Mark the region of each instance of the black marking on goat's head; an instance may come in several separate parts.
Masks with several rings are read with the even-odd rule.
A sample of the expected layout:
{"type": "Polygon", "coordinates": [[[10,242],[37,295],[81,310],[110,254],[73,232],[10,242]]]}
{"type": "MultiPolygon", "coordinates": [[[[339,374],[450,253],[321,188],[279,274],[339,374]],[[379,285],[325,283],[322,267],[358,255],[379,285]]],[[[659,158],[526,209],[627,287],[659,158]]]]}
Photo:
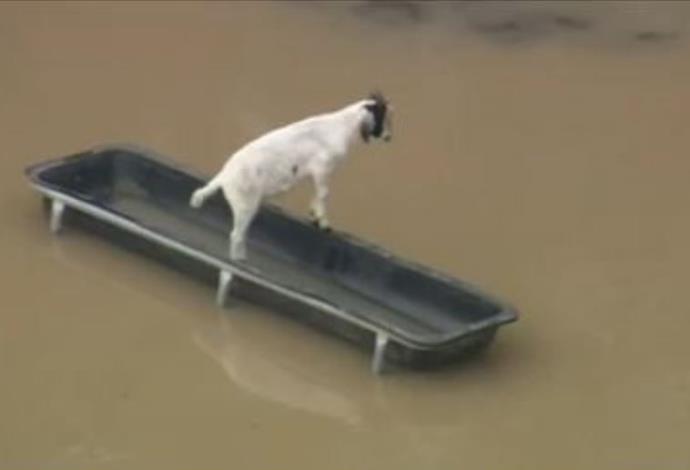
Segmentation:
{"type": "Polygon", "coordinates": [[[369,95],[365,108],[370,114],[371,118],[364,121],[360,129],[360,133],[363,140],[368,143],[371,137],[388,141],[391,139],[390,119],[390,108],[388,100],[379,92],[374,92],[369,95]]]}

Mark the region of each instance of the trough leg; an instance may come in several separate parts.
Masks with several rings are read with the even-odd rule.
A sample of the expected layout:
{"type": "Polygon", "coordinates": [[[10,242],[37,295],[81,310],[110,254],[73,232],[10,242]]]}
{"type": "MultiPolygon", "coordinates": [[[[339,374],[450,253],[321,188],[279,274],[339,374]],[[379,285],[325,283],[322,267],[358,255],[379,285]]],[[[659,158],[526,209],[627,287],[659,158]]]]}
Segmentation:
{"type": "Polygon", "coordinates": [[[223,306],[225,303],[230,285],[233,278],[233,274],[229,272],[224,270],[220,270],[216,301],[219,306],[223,306]]]}
{"type": "Polygon", "coordinates": [[[375,346],[373,358],[372,363],[372,371],[376,374],[381,374],[384,368],[385,350],[389,340],[388,336],[382,333],[377,333],[375,342],[375,346]]]}
{"type": "Polygon", "coordinates": [[[50,231],[53,233],[58,233],[62,227],[62,222],[65,206],[63,202],[56,199],[53,199],[51,203],[50,216],[50,231]]]}

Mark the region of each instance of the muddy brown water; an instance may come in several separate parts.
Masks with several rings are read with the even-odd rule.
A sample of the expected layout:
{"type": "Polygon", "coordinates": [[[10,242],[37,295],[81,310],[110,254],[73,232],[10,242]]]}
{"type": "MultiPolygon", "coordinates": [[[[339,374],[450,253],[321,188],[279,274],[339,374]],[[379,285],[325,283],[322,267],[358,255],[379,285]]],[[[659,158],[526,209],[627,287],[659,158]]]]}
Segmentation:
{"type": "MultiPolygon", "coordinates": [[[[0,280],[3,294],[0,312],[0,469],[300,468],[309,469],[529,468],[684,469],[690,468],[690,312],[688,308],[690,134],[687,129],[690,106],[690,9],[685,3],[485,3],[329,3],[0,3],[0,280]],[[211,290],[161,266],[69,227],[59,238],[49,235],[37,195],[30,191],[21,171],[29,163],[107,142],[135,142],[167,154],[186,165],[212,174],[236,146],[276,125],[351,102],[376,86],[386,91],[397,108],[393,143],[359,147],[337,176],[329,209],[334,225],[479,285],[519,306],[521,321],[503,329],[487,354],[470,363],[430,373],[395,373],[381,379],[369,375],[367,354],[247,303],[218,311],[211,290]]],[[[282,198],[280,204],[303,214],[310,191],[305,186],[282,198]]]]}

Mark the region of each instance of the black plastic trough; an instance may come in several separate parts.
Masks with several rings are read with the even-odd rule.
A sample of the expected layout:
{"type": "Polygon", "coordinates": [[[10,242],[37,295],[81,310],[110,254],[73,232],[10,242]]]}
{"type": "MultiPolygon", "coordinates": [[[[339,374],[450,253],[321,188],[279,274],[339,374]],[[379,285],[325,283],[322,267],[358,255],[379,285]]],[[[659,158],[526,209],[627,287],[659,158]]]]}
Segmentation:
{"type": "Polygon", "coordinates": [[[189,207],[189,196],[205,180],[149,151],[127,146],[108,146],[28,167],[27,175],[35,189],[44,195],[49,204],[51,229],[56,233],[65,222],[96,231],[121,245],[154,257],[203,280],[218,284],[218,300],[222,305],[228,292],[270,307],[374,349],[373,370],[380,371],[385,359],[412,366],[422,367],[451,361],[481,349],[490,343],[500,325],[517,320],[514,310],[466,283],[397,257],[376,246],[341,232],[325,233],[271,205],[264,206],[250,228],[247,263],[234,263],[228,259],[228,235],[232,222],[231,211],[219,192],[198,211],[189,207]]]}

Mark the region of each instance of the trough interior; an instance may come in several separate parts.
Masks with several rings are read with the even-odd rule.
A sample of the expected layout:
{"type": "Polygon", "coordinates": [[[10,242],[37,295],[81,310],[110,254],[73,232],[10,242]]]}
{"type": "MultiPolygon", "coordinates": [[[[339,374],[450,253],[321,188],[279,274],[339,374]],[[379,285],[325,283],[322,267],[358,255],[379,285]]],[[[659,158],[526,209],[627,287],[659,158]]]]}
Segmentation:
{"type": "MultiPolygon", "coordinates": [[[[471,324],[481,322],[500,312],[500,307],[458,284],[425,273],[382,252],[377,251],[343,234],[328,234],[271,206],[264,206],[250,228],[248,240],[248,264],[265,278],[275,283],[334,304],[351,314],[424,345],[430,345],[444,341],[449,335],[468,330],[471,324]]],[[[229,232],[232,226],[232,212],[220,192],[208,199],[201,210],[192,209],[188,203],[191,193],[203,183],[202,179],[134,152],[122,150],[112,150],[71,159],[67,164],[55,166],[41,173],[42,181],[112,211],[145,227],[217,258],[227,259],[229,232]]]]}

